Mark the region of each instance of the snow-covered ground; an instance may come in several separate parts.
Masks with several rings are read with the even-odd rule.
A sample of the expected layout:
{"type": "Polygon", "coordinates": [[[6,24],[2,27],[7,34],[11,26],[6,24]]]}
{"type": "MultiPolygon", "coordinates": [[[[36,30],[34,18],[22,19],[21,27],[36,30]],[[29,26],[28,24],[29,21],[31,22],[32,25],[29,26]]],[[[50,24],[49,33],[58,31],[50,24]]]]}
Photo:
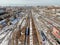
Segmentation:
{"type": "Polygon", "coordinates": [[[33,45],[33,39],[32,28],[32,20],[30,18],[30,45],[33,45]]]}
{"type": "MultiPolygon", "coordinates": [[[[42,18],[38,19],[38,18],[40,15],[38,15],[38,14],[36,15],[36,14],[33,14],[34,17],[34,19],[37,19],[35,20],[35,23],[37,27],[39,32],[41,33],[41,30],[43,30],[44,34],[47,36],[47,34],[46,33],[48,29],[46,26],[49,26],[50,27],[51,25],[48,24],[48,22],[51,22],[52,24],[56,26],[59,26],[59,24],[58,24],[53,21],[41,15],[42,18]],[[44,21],[42,22],[42,21],[44,21]],[[35,15],[35,16],[34,15],[35,15]],[[37,15],[38,15],[38,16],[37,15]],[[45,20],[46,20],[46,21],[45,20]]],[[[49,33],[48,35],[50,35],[47,37],[49,39],[49,41],[48,40],[43,41],[43,43],[45,43],[45,45],[50,45],[50,42],[54,45],[56,45],[56,43],[55,40],[51,36],[49,33]],[[49,42],[49,41],[51,41],[49,42]],[[54,42],[53,42],[54,41],[54,42]]],[[[44,38],[41,36],[41,38],[44,38]]]]}

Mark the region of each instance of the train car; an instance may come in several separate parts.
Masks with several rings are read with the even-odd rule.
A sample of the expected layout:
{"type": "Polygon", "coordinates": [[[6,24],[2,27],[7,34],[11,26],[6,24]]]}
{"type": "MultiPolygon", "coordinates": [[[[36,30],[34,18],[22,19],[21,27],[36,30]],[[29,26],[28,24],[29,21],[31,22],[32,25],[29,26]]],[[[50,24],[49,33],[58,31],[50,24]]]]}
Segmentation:
{"type": "Polygon", "coordinates": [[[16,24],[18,21],[18,19],[15,19],[11,21],[12,24],[16,24]]]}
{"type": "Polygon", "coordinates": [[[27,27],[25,33],[26,36],[29,36],[30,29],[28,28],[30,27],[27,27]]]}
{"type": "Polygon", "coordinates": [[[5,18],[4,20],[0,21],[0,25],[2,25],[4,27],[7,25],[6,22],[5,18]]]}
{"type": "Polygon", "coordinates": [[[47,38],[42,30],[41,33],[43,41],[47,40],[47,38]]]}

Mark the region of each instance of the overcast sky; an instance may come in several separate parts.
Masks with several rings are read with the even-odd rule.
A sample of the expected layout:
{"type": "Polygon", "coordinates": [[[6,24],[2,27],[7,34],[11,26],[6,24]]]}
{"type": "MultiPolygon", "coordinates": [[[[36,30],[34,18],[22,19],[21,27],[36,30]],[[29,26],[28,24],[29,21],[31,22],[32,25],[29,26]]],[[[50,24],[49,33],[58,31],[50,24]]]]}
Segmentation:
{"type": "Polygon", "coordinates": [[[28,5],[26,6],[32,5],[36,6],[37,5],[60,5],[60,0],[0,0],[0,6],[21,6],[28,5]]]}

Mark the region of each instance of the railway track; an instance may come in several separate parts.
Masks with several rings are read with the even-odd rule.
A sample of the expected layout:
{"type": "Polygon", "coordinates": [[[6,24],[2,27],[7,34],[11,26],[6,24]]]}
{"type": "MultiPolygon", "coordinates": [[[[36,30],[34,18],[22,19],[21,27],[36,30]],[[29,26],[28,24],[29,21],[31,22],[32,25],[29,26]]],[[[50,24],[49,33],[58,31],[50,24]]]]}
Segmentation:
{"type": "MultiPolygon", "coordinates": [[[[41,28],[44,28],[42,30],[46,30],[44,31],[45,35],[47,35],[45,31],[50,30],[51,29],[52,30],[51,26],[53,27],[53,25],[51,25],[49,22],[50,22],[49,20],[46,20],[46,17],[40,17],[40,19],[39,20],[37,19],[37,22],[39,21],[39,22],[42,22],[40,23],[41,24],[41,28]]],[[[55,37],[52,36],[52,34],[50,34],[50,37],[51,37],[52,41],[48,37],[49,41],[48,42],[50,42],[51,41],[51,42],[54,41],[55,43],[52,43],[52,45],[60,45],[57,43],[56,40],[54,39],[55,37]],[[52,37],[51,36],[52,36],[52,37]]],[[[41,15],[42,16],[42,15],[41,15]]],[[[52,21],[51,21],[52,22],[52,21]]],[[[54,25],[55,26],[55,25],[54,25]]],[[[40,32],[41,32],[41,31],[40,32]]],[[[49,34],[48,35],[49,35],[49,34]]]]}
{"type": "MultiPolygon", "coordinates": [[[[49,18],[46,17],[46,15],[41,14],[43,15],[37,13],[35,14],[34,15],[34,11],[33,14],[34,18],[35,20],[36,18],[35,23],[37,26],[39,32],[41,33],[41,31],[42,29],[44,34],[47,38],[48,43],[50,44],[48,45],[59,45],[59,40],[57,43],[57,40],[54,36],[54,35],[50,33],[48,32],[49,33],[48,36],[48,38],[47,35],[47,33],[45,33],[49,30],[53,30],[51,29],[55,26],[60,27],[58,23],[54,21],[49,19],[49,18]],[[37,16],[36,17],[36,15],[37,15],[37,16]],[[39,17],[39,18],[38,19],[38,17],[39,17]],[[53,44],[51,44],[51,43],[52,43],[53,44]]],[[[47,45],[47,43],[46,41],[46,45],[47,45]]],[[[40,36],[41,36],[42,35],[40,35],[40,36]]],[[[43,38],[43,37],[42,36],[42,38],[43,38]]]]}
{"type": "Polygon", "coordinates": [[[25,38],[28,39],[26,40],[27,43],[25,43],[25,45],[41,45],[38,38],[38,35],[39,35],[37,31],[38,31],[35,26],[34,20],[31,14],[30,14],[30,16],[28,16],[28,21],[27,22],[28,25],[27,26],[29,28],[29,35],[25,38]],[[29,40],[27,41],[27,40],[29,40]]]}
{"type": "MultiPolygon", "coordinates": [[[[44,23],[47,28],[49,29],[52,30],[52,28],[55,26],[53,24],[50,24],[50,23],[44,20],[41,21],[44,23]],[[50,25],[49,27],[48,25],[50,25]]],[[[57,40],[55,40],[56,38],[54,36],[51,32],[50,35],[52,36],[52,39],[54,39],[55,40],[55,43],[58,43],[57,45],[59,45],[59,43],[57,42],[57,40]],[[54,38],[55,38],[55,39],[54,38]]]]}
{"type": "Polygon", "coordinates": [[[39,45],[37,34],[35,25],[33,19],[32,20],[32,24],[33,36],[33,45],[39,45]]]}
{"type": "Polygon", "coordinates": [[[59,42],[57,42],[56,38],[52,35],[51,31],[48,30],[52,30],[52,28],[53,26],[59,26],[59,24],[57,22],[55,22],[52,20],[47,18],[47,17],[44,17],[44,15],[43,16],[37,13],[38,15],[37,15],[38,17],[35,17],[35,14],[33,14],[34,12],[32,14],[32,11],[31,10],[26,14],[27,15],[17,22],[16,24],[7,26],[0,31],[0,44],[3,45],[5,44],[5,45],[59,45],[59,42]],[[51,22],[49,23],[49,22],[51,22]],[[50,23],[52,23],[50,24],[50,23]],[[5,28],[7,28],[5,29],[5,28]],[[39,16],[40,16],[40,17],[39,16]],[[39,17],[39,18],[38,18],[39,17]],[[2,36],[2,37],[1,37],[2,36]],[[48,36],[48,37],[47,37],[48,36]]]}
{"type": "MultiPolygon", "coordinates": [[[[10,40],[11,38],[12,33],[14,32],[15,29],[16,29],[16,25],[10,25],[10,26],[7,26],[3,28],[2,30],[0,31],[0,35],[2,35],[0,36],[0,42],[2,42],[0,43],[2,45],[3,43],[7,45],[11,45],[11,43],[10,42],[12,41],[10,40]],[[5,43],[4,42],[5,41],[5,43]],[[8,39],[8,40],[7,40],[8,39]],[[8,42],[7,42],[8,41],[8,42]],[[8,44],[9,43],[9,44],[8,44]]],[[[18,27],[18,26],[17,26],[18,27]]]]}

